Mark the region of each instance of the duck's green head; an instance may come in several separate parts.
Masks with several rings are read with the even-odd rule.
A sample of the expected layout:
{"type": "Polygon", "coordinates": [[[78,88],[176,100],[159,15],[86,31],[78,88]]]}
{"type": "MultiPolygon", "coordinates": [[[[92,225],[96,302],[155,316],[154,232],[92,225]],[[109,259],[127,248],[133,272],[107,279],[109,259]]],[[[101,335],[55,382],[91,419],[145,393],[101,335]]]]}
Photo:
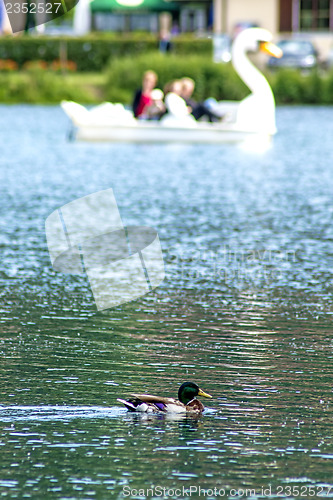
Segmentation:
{"type": "Polygon", "coordinates": [[[185,405],[198,396],[206,397],[208,398],[212,398],[212,396],[206,393],[199,388],[198,385],[192,382],[184,382],[179,389],[178,393],[178,397],[179,401],[183,403],[185,405]]]}

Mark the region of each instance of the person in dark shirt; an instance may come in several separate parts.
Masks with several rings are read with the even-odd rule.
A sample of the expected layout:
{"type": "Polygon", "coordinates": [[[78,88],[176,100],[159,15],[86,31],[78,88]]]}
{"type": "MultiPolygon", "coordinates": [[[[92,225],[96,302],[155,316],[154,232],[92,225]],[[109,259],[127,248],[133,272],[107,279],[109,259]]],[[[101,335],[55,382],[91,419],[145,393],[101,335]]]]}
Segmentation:
{"type": "Polygon", "coordinates": [[[197,120],[204,116],[206,116],[209,122],[217,122],[222,119],[209,110],[205,103],[198,103],[192,99],[192,95],[194,91],[195,86],[195,82],[191,78],[185,77],[181,79],[182,87],[181,97],[185,100],[186,104],[192,109],[191,113],[193,117],[197,120]]]}
{"type": "Polygon", "coordinates": [[[153,100],[151,94],[157,83],[158,78],[156,72],[149,70],[144,73],[142,83],[142,88],[138,89],[135,94],[132,107],[135,118],[144,118],[149,107],[153,104],[153,100]]]}

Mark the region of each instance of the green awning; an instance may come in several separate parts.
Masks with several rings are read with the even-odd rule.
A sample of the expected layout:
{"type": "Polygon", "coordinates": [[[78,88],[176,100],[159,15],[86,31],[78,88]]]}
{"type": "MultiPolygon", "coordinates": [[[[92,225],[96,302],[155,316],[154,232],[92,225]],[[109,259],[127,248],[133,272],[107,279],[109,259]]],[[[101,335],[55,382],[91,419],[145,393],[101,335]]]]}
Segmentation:
{"type": "Polygon", "coordinates": [[[122,11],[127,13],[145,11],[161,12],[168,11],[179,11],[179,6],[176,2],[165,0],[93,0],[90,5],[92,12],[111,12],[115,11],[120,12],[122,11]]]}

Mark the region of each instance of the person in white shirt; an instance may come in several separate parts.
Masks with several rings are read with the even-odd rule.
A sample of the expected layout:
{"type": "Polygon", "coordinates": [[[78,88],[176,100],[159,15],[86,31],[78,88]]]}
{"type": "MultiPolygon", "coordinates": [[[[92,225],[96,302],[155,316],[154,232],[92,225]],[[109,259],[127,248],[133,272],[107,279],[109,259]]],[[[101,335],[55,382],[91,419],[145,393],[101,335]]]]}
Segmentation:
{"type": "Polygon", "coordinates": [[[189,126],[195,124],[195,120],[191,114],[192,109],[186,104],[185,100],[181,97],[182,87],[182,82],[179,80],[174,80],[166,85],[164,90],[165,94],[165,104],[167,111],[166,115],[162,119],[162,124],[171,126],[180,125],[189,126]]]}

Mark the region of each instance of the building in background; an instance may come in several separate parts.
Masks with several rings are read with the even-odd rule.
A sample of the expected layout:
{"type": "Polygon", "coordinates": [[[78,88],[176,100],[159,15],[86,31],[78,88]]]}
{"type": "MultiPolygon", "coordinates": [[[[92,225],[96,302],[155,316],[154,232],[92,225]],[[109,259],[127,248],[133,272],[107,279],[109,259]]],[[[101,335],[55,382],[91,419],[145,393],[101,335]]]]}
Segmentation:
{"type": "Polygon", "coordinates": [[[214,28],[216,32],[225,32],[231,34],[235,26],[241,22],[252,22],[265,27],[275,34],[283,32],[328,32],[333,30],[333,0],[214,0],[214,28]]]}
{"type": "Polygon", "coordinates": [[[133,29],[156,29],[156,21],[159,12],[166,11],[172,13],[172,18],[182,32],[205,31],[212,30],[216,33],[226,33],[232,36],[239,25],[253,24],[267,28],[275,35],[282,33],[308,32],[315,33],[330,33],[333,29],[333,0],[93,0],[91,4],[92,11],[96,16],[100,13],[114,20],[105,24],[112,24],[115,29],[124,29],[126,23],[125,18],[132,17],[132,21],[127,22],[127,28],[133,29]]]}
{"type": "Polygon", "coordinates": [[[261,26],[271,31],[276,39],[293,36],[299,36],[309,39],[315,43],[324,56],[333,43],[333,0],[213,0],[213,27],[215,33],[226,33],[233,37],[238,26],[249,24],[261,26]]]}
{"type": "Polygon", "coordinates": [[[133,31],[138,30],[154,32],[160,32],[160,17],[161,13],[169,13],[170,19],[170,30],[176,32],[206,32],[212,30],[212,0],[122,0],[92,0],[91,5],[91,9],[93,16],[93,27],[98,30],[127,31],[133,31]]]}
{"type": "Polygon", "coordinates": [[[240,29],[249,26],[258,26],[263,27],[271,31],[275,39],[290,37],[294,36],[306,38],[314,43],[324,58],[333,44],[333,0],[92,0],[90,5],[93,16],[93,28],[99,30],[124,31],[142,30],[158,33],[161,28],[161,13],[168,13],[171,33],[186,32],[194,32],[203,34],[212,33],[219,35],[223,34],[233,38],[240,29]]]}
{"type": "Polygon", "coordinates": [[[171,18],[178,19],[180,9],[178,3],[174,1],[160,0],[92,0],[90,5],[93,16],[93,28],[102,31],[116,31],[120,32],[127,31],[147,31],[155,33],[159,32],[160,28],[160,15],[167,12],[171,18]]]}
{"type": "MultiPolygon", "coordinates": [[[[80,0],[74,16],[74,34],[84,34],[91,30],[120,32],[133,31],[147,31],[155,34],[169,31],[171,35],[187,32],[192,32],[205,35],[212,33],[216,35],[227,35],[231,40],[240,29],[249,26],[258,26],[263,27],[271,31],[275,39],[294,37],[301,37],[306,38],[313,42],[324,58],[333,46],[333,0],[80,0]]],[[[3,0],[0,0],[0,33],[10,31],[8,17],[4,11],[3,0]]]]}

